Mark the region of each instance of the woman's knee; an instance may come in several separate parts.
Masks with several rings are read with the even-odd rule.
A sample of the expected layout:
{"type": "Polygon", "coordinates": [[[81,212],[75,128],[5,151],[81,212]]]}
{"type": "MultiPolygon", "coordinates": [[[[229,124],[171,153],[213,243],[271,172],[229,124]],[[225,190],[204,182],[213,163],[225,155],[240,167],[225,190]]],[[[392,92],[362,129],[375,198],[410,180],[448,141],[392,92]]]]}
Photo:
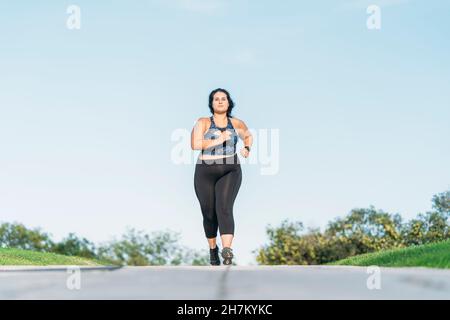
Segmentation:
{"type": "Polygon", "coordinates": [[[218,224],[213,222],[214,223],[207,222],[209,221],[204,221],[204,228],[205,236],[208,238],[213,238],[217,237],[218,224]]]}
{"type": "Polygon", "coordinates": [[[223,203],[219,205],[216,206],[215,211],[217,212],[217,216],[228,217],[232,217],[233,213],[233,203],[231,202],[226,202],[228,203],[223,203]]]}
{"type": "Polygon", "coordinates": [[[204,219],[209,220],[214,220],[216,215],[215,207],[210,205],[202,205],[201,208],[204,219]]]}

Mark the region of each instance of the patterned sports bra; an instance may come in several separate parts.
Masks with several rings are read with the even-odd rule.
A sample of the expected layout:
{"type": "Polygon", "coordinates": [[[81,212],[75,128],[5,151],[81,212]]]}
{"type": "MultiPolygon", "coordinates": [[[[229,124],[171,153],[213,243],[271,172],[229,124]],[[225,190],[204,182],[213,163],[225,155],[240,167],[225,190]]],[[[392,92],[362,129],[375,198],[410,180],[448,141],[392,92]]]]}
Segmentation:
{"type": "Polygon", "coordinates": [[[220,137],[220,131],[224,131],[227,130],[231,132],[230,139],[223,142],[223,144],[214,146],[213,147],[202,150],[202,155],[217,155],[230,156],[236,154],[236,145],[238,141],[238,135],[232,124],[228,116],[227,119],[227,126],[224,128],[217,127],[214,122],[213,115],[210,118],[211,123],[209,128],[204,135],[204,139],[207,140],[212,139],[216,139],[220,137]]]}

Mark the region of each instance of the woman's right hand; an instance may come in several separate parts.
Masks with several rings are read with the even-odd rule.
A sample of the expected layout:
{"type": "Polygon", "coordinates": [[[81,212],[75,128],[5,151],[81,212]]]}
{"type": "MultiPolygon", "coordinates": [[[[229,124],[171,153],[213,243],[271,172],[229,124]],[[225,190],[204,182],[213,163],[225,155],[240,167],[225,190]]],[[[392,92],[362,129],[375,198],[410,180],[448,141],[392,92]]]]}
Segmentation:
{"type": "Polygon", "coordinates": [[[220,134],[219,139],[223,142],[227,140],[230,140],[231,138],[232,133],[230,131],[226,130],[225,130],[220,134]]]}

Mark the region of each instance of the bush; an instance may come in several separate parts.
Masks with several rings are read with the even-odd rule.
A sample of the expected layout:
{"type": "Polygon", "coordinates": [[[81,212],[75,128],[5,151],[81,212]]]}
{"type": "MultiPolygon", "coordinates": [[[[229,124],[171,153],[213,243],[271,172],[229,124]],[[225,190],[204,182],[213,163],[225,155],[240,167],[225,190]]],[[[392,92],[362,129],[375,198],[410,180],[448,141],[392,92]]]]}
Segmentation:
{"type": "Polygon", "coordinates": [[[0,226],[0,248],[13,248],[43,252],[51,250],[54,244],[50,237],[47,233],[43,232],[38,228],[32,229],[27,229],[23,224],[17,223],[2,223],[0,226]]]}
{"type": "Polygon", "coordinates": [[[74,233],[70,233],[69,235],[60,242],[53,245],[51,252],[52,252],[69,256],[76,256],[93,259],[97,259],[96,249],[95,244],[84,238],[78,238],[74,233]]]}

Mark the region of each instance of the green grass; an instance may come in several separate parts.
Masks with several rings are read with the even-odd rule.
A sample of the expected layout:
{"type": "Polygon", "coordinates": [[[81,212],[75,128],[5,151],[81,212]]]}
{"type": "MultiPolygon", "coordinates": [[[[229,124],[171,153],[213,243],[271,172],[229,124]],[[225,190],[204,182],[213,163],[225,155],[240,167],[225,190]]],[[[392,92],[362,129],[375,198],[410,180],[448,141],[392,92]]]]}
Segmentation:
{"type": "Polygon", "coordinates": [[[441,242],[398,249],[395,249],[359,255],[328,264],[331,265],[341,265],[364,266],[368,266],[372,265],[390,267],[419,267],[442,268],[450,268],[450,240],[441,242]]]}
{"type": "Polygon", "coordinates": [[[66,256],[58,254],[31,251],[25,250],[0,248],[0,265],[7,266],[15,265],[13,266],[22,265],[38,266],[61,265],[93,266],[99,266],[104,264],[102,262],[74,256],[66,256]]]}

